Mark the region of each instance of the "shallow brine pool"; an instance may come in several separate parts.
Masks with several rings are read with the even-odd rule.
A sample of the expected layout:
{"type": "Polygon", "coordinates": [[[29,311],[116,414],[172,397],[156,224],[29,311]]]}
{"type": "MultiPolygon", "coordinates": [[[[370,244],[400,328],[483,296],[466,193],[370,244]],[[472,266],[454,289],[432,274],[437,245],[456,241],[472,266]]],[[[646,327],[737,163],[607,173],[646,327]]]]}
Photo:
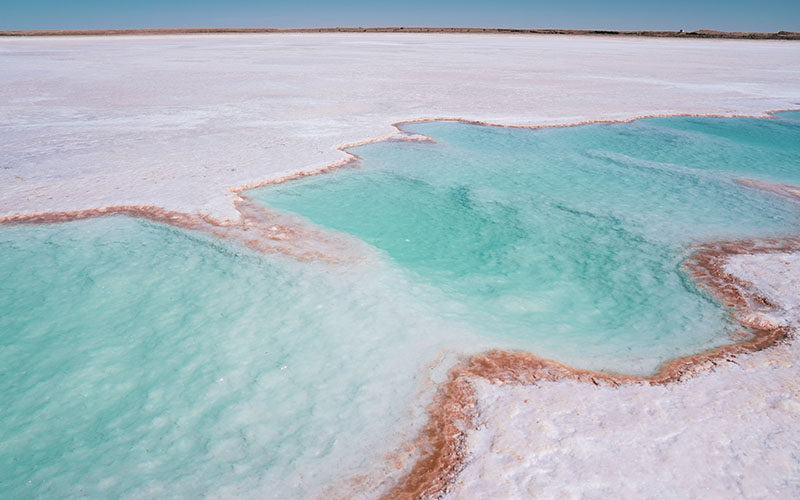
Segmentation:
{"type": "Polygon", "coordinates": [[[494,348],[523,349],[579,367],[637,374],[652,373],[664,361],[727,343],[735,329],[725,310],[696,288],[679,267],[694,245],[710,241],[797,235],[800,216],[795,204],[737,183],[740,177],[800,185],[800,119],[790,112],[771,120],[674,118],[556,129],[518,130],[439,122],[404,126],[407,131],[432,137],[436,142],[384,142],[353,149],[362,159],[361,166],[249,192],[250,198],[357,245],[357,256],[338,264],[299,261],[256,252],[197,233],[121,216],[49,226],[0,227],[0,490],[5,498],[190,498],[194,497],[299,498],[329,497],[349,491],[375,498],[403,471],[404,448],[424,422],[425,408],[450,367],[462,356],[494,348]]]}

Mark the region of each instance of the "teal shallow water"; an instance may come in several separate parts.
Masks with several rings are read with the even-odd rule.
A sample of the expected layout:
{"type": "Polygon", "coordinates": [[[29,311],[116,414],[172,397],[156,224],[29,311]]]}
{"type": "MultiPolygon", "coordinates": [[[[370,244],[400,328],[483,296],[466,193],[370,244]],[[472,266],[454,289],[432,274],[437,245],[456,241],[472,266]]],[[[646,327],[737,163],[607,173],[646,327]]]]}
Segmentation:
{"type": "Polygon", "coordinates": [[[800,126],[789,120],[670,118],[559,129],[517,130],[438,122],[408,126],[409,131],[430,136],[438,143],[380,143],[353,150],[364,159],[363,167],[257,190],[252,196],[271,207],[304,216],[314,224],[360,237],[384,253],[385,257],[407,271],[409,281],[427,283],[464,307],[451,312],[491,338],[584,367],[641,373],[652,371],[663,361],[724,343],[727,327],[723,310],[701,297],[679,268],[689,248],[701,242],[796,234],[799,214],[796,206],[737,184],[740,176],[800,185],[800,126]]]}
{"type": "MultiPolygon", "coordinates": [[[[419,124],[408,128],[435,138],[437,143],[380,143],[353,150],[365,159],[361,167],[250,192],[254,199],[333,232],[342,232],[367,242],[374,254],[362,262],[339,265],[304,263],[257,254],[193,233],[121,217],[51,226],[0,228],[0,489],[4,498],[190,498],[199,497],[302,498],[327,497],[356,474],[390,472],[385,457],[419,428],[432,391],[456,353],[474,353],[493,347],[525,349],[583,367],[635,373],[649,373],[665,360],[725,343],[732,328],[723,309],[697,291],[679,268],[692,245],[708,241],[798,234],[798,206],[736,184],[738,176],[800,185],[800,121],[791,112],[776,120],[720,119],[663,119],[549,130],[509,130],[450,123],[419,124]]],[[[361,492],[372,497],[381,487],[379,481],[361,492]]]]}
{"type": "Polygon", "coordinates": [[[385,271],[379,284],[367,274],[341,272],[326,265],[306,264],[258,255],[194,234],[151,223],[119,217],[53,226],[3,228],[0,232],[0,333],[0,490],[3,498],[196,498],[201,497],[310,498],[354,475],[379,469],[387,453],[402,444],[421,421],[424,409],[412,405],[428,387],[425,366],[469,338],[468,331],[436,319],[427,305],[409,300],[385,271]]]}

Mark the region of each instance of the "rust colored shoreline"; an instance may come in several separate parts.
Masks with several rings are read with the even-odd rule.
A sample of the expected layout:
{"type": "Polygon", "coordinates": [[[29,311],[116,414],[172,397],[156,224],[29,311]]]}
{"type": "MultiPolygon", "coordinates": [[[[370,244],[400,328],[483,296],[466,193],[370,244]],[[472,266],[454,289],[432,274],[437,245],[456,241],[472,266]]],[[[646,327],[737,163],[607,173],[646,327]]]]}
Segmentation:
{"type": "MultiPolygon", "coordinates": [[[[792,108],[765,111],[762,115],[740,114],[713,114],[693,114],[689,113],[671,114],[658,114],[642,115],[630,118],[620,119],[609,119],[589,120],[559,124],[533,125],[512,125],[457,118],[440,117],[401,121],[391,124],[401,132],[404,132],[401,126],[420,123],[441,122],[451,122],[496,128],[525,129],[534,130],[543,129],[566,128],[598,124],[625,124],[643,120],[663,118],[740,118],[763,119],[778,119],[774,115],[778,113],[793,112],[800,112],[800,109],[792,108]]],[[[359,143],[354,146],[344,146],[338,149],[344,149],[370,143],[378,140],[359,143]]]]}
{"type": "Polygon", "coordinates": [[[438,122],[447,122],[496,128],[521,129],[534,130],[578,127],[587,125],[604,124],[624,124],[642,120],[661,118],[745,118],[769,120],[777,119],[774,114],[788,112],[800,112],[798,108],[789,108],[764,111],[761,115],[735,114],[661,114],[642,115],[623,119],[590,120],[558,124],[532,125],[512,125],[458,118],[441,117],[406,120],[390,123],[396,132],[380,137],[356,142],[338,146],[333,149],[346,153],[347,157],[330,165],[309,171],[302,171],[278,178],[256,181],[228,189],[239,196],[247,190],[288,182],[311,176],[334,172],[340,168],[357,166],[362,159],[349,149],[387,141],[412,142],[423,142],[436,143],[434,139],[421,135],[408,133],[403,127],[407,125],[438,122]]]}
{"type": "Polygon", "coordinates": [[[747,332],[747,340],[667,362],[650,378],[575,369],[555,361],[541,358],[529,353],[497,350],[474,356],[451,372],[448,380],[440,390],[429,412],[430,419],[413,445],[423,453],[406,476],[384,496],[384,500],[417,500],[437,498],[446,493],[466,463],[468,453],[466,441],[468,430],[475,427],[475,410],[477,402],[473,381],[481,378],[493,384],[534,385],[538,383],[565,380],[610,387],[625,385],[663,385],[681,382],[725,362],[734,362],[737,357],[765,349],[786,342],[792,333],[788,327],[772,324],[762,313],[776,310],[775,306],[755,291],[752,286],[726,273],[723,266],[727,256],[742,254],[800,252],[800,239],[789,238],[777,240],[726,242],[702,245],[685,261],[683,268],[701,288],[710,293],[732,310],[733,317],[747,332]]]}
{"type": "Polygon", "coordinates": [[[264,254],[280,254],[301,261],[322,261],[335,264],[343,261],[342,255],[346,252],[343,243],[322,232],[300,225],[290,217],[279,214],[258,205],[244,197],[236,203],[236,209],[241,215],[240,220],[234,223],[224,223],[200,214],[190,214],[162,209],[157,207],[147,206],[125,205],[83,210],[14,215],[0,218],[0,225],[32,225],[55,224],[111,216],[125,216],[147,220],[183,229],[203,232],[221,239],[233,241],[264,254]]]}
{"type": "Polygon", "coordinates": [[[615,30],[532,29],[448,27],[332,27],[330,28],[296,28],[288,29],[266,28],[184,28],[138,29],[82,30],[40,30],[0,31],[0,37],[41,37],[64,36],[123,36],[200,34],[269,34],[292,33],[393,33],[482,34],[534,35],[560,35],[667,38],[700,39],[778,40],[800,40],[800,32],[780,31],[772,33],[762,32],[730,32],[713,30],[677,31],[615,30]]]}

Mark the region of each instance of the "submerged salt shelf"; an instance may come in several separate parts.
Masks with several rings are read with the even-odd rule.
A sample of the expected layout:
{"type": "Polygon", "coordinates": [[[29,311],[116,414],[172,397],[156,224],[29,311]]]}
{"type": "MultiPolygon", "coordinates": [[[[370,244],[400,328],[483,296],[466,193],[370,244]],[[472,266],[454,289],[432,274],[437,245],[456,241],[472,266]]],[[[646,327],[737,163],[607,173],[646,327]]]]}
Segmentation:
{"type": "Polygon", "coordinates": [[[258,201],[300,215],[297,223],[317,225],[354,247],[357,257],[338,264],[306,262],[255,253],[196,233],[122,217],[55,225],[0,227],[0,331],[2,335],[0,394],[0,489],[11,498],[68,496],[142,498],[158,497],[325,498],[344,492],[371,499],[386,491],[414,456],[386,455],[404,448],[423,424],[433,390],[459,356],[495,348],[524,349],[579,366],[628,373],[650,373],[668,359],[727,343],[736,329],[720,306],[698,291],[679,267],[695,244],[708,241],[798,234],[797,205],[739,184],[738,178],[800,184],[800,124],[784,114],[781,119],[663,119],[547,130],[511,130],[450,123],[418,124],[404,128],[433,137],[437,143],[386,142],[358,148],[362,166],[247,193],[258,201]]]}

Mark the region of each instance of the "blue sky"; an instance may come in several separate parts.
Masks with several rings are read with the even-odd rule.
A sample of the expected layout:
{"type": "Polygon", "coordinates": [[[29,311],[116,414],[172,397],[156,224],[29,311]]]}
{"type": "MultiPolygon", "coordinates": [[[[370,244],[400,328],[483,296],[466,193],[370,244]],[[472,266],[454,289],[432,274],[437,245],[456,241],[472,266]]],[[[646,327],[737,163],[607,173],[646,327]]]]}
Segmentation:
{"type": "Polygon", "coordinates": [[[551,0],[547,1],[533,0],[426,0],[341,0],[335,1],[313,0],[65,0],[0,0],[0,30],[161,28],[172,27],[273,27],[277,28],[353,26],[445,26],[525,28],[685,30],[712,29],[731,31],[800,31],[800,0],[551,0]]]}

